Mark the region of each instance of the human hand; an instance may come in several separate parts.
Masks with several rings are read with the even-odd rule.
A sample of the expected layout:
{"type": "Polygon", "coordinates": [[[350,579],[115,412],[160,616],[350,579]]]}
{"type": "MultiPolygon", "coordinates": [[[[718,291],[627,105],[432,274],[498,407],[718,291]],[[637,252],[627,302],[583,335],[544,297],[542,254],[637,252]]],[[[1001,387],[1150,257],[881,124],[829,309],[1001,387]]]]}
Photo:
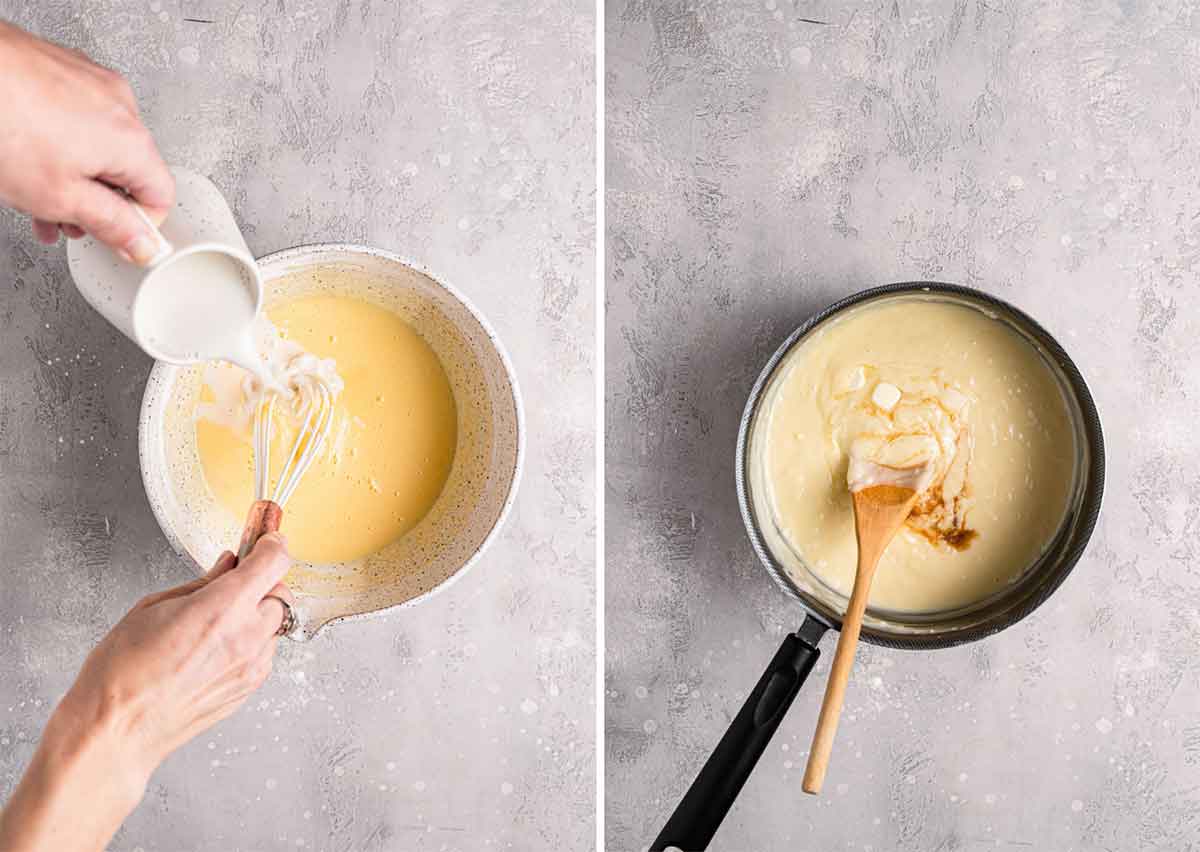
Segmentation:
{"type": "Polygon", "coordinates": [[[174,203],[174,181],[141,119],[131,88],[119,74],[95,64],[80,53],[42,40],[0,21],[0,145],[0,202],[33,216],[35,234],[44,244],[56,242],[60,228],[71,238],[90,234],[133,262],[144,265],[153,258],[158,243],[119,188],[136,200],[155,224],[161,223],[174,203]]]}
{"type": "Polygon", "coordinates": [[[236,711],[270,674],[284,608],[267,594],[293,601],[281,580],[291,564],[283,538],[275,533],[261,538],[248,556],[235,568],[233,554],[224,553],[206,577],[140,600],[88,656],[76,680],[50,718],[32,763],[0,818],[0,850],[100,850],[140,800],[151,773],[172,750],[236,711]]]}
{"type": "Polygon", "coordinates": [[[269,676],[284,608],[266,595],[277,595],[291,603],[290,592],[280,582],[291,564],[282,536],[273,534],[262,537],[244,561],[235,568],[235,557],[226,551],[205,578],[141,599],[92,652],[60,706],[61,712],[117,730],[134,777],[147,776],[174,749],[235,711],[269,676]]]}

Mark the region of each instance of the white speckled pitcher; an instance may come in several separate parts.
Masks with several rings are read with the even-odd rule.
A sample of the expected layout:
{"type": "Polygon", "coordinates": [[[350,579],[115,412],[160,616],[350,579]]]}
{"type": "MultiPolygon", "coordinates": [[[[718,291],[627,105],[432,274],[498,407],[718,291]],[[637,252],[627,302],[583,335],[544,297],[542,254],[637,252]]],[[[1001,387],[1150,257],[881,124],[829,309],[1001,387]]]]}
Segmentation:
{"type": "MultiPolygon", "coordinates": [[[[287,249],[261,258],[265,303],[329,291],[327,273],[336,270],[337,290],[394,311],[409,323],[437,353],[451,383],[458,411],[458,441],[448,481],[428,514],[406,535],[355,565],[296,565],[287,580],[297,600],[298,627],[289,637],[307,640],[330,622],[415,604],[462,576],[495,538],[513,502],[523,461],[523,413],[515,372],[494,331],[462,294],[396,255],[362,246],[326,244],[287,249]]],[[[159,363],[150,371],[139,423],[140,462],[146,492],[156,517],[172,546],[203,574],[222,552],[238,540],[243,520],[219,507],[200,475],[193,414],[202,381],[202,367],[159,363]]]]}
{"type": "MultiPolygon", "coordinates": [[[[68,264],[71,275],[82,295],[99,313],[156,360],[179,364],[194,363],[196,359],[181,352],[167,351],[148,326],[147,313],[139,297],[153,277],[161,276],[174,264],[188,256],[204,253],[220,255],[233,261],[229,272],[239,274],[239,282],[250,287],[256,311],[262,307],[262,278],[228,204],[214,184],[205,177],[183,168],[171,167],[177,185],[175,206],[157,232],[160,242],[158,254],[148,267],[140,267],[123,259],[109,247],[89,236],[67,242],[68,264]]],[[[139,207],[133,205],[144,218],[139,207]]]]}

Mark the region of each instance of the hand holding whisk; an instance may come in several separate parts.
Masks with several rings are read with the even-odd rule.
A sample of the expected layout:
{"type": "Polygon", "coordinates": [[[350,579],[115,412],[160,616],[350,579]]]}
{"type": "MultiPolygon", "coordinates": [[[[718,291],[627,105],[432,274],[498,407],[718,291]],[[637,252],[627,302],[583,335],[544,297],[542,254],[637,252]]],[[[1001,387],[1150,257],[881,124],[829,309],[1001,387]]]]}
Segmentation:
{"type": "MultiPolygon", "coordinates": [[[[278,530],[282,520],[283,507],[294,492],[301,479],[318,455],[330,431],[333,418],[333,392],[326,382],[315,376],[301,379],[296,391],[300,396],[299,413],[303,420],[286,460],[271,490],[272,480],[270,473],[271,444],[275,412],[279,399],[279,393],[269,392],[257,407],[255,414],[253,441],[255,500],[250,509],[242,534],[237,556],[238,561],[247,555],[261,536],[278,530]]],[[[297,624],[289,606],[280,635],[288,635],[297,624]]]]}

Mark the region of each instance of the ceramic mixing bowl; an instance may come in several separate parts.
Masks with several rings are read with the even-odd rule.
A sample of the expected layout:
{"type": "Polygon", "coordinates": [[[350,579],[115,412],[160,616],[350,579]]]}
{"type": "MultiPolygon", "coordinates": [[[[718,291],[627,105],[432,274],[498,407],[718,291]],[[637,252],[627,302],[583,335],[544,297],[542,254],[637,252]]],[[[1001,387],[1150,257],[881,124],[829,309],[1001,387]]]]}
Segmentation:
{"type": "MultiPolygon", "coordinates": [[[[445,486],[430,511],[412,530],[376,553],[354,563],[331,565],[297,563],[287,579],[296,597],[300,626],[291,636],[307,640],[331,622],[416,604],[464,574],[495,538],[513,502],[522,466],[524,431],[521,399],[513,366],[490,325],[461,293],[401,257],[376,249],[342,243],[294,247],[264,257],[258,262],[265,284],[265,307],[284,300],[323,293],[343,293],[397,312],[433,347],[446,371],[458,406],[458,436],[453,464],[445,486]]],[[[139,425],[140,462],[146,492],[156,518],[172,546],[202,573],[212,565],[221,551],[235,548],[243,521],[218,505],[204,482],[197,454],[193,414],[203,378],[203,367],[158,363],[153,367],[145,391],[139,425]]]]}

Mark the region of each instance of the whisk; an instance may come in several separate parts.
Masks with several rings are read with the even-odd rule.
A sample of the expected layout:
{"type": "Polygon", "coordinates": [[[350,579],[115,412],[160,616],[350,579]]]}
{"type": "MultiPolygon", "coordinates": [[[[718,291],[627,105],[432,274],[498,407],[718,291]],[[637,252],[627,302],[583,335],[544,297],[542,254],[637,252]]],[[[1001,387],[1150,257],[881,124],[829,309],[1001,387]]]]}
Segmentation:
{"type": "Polygon", "coordinates": [[[279,394],[270,392],[256,408],[253,437],[253,453],[255,473],[255,500],[247,517],[238,552],[239,561],[247,555],[261,536],[278,530],[282,519],[282,509],[319,453],[330,431],[333,418],[333,392],[326,382],[317,377],[304,377],[297,391],[301,396],[300,414],[303,420],[289,455],[272,488],[270,469],[272,429],[279,394]]]}

